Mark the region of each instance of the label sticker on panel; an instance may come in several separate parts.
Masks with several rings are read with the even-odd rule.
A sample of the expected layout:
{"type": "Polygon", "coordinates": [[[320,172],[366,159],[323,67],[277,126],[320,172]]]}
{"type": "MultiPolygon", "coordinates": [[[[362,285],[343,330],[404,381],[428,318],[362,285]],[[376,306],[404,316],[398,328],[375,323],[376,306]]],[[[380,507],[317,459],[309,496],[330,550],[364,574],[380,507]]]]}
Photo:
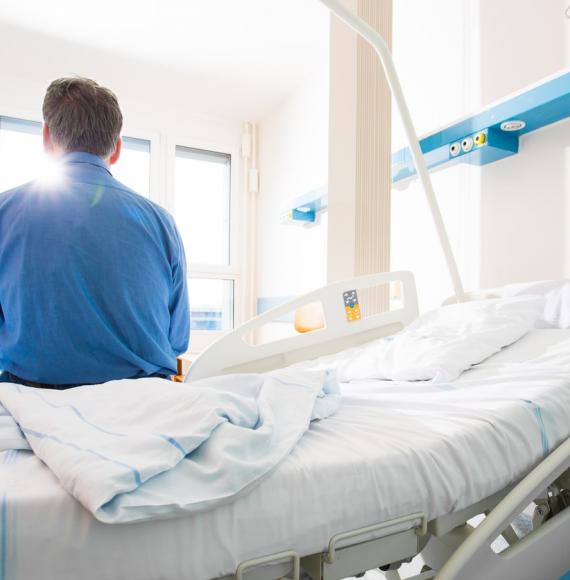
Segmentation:
{"type": "Polygon", "coordinates": [[[348,322],[356,321],[357,320],[361,320],[361,313],[356,290],[351,290],[343,293],[343,297],[345,309],[346,318],[348,322]]]}

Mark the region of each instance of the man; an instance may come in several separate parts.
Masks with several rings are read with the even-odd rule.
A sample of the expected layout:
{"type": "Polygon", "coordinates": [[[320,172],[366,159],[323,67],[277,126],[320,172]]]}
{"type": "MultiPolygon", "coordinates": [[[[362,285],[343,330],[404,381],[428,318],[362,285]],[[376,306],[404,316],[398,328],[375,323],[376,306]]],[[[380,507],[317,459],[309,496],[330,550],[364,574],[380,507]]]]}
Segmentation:
{"type": "Polygon", "coordinates": [[[176,373],[176,356],[187,349],[190,330],[184,249],[172,217],[167,212],[115,180],[108,169],[120,159],[122,116],[116,96],[109,90],[86,78],[62,78],[50,83],[43,104],[43,141],[46,152],[57,160],[60,174],[57,180],[37,180],[0,194],[0,369],[4,370],[0,380],[41,387],[64,388],[81,384],[95,384],[115,379],[170,375],[176,373]]]}

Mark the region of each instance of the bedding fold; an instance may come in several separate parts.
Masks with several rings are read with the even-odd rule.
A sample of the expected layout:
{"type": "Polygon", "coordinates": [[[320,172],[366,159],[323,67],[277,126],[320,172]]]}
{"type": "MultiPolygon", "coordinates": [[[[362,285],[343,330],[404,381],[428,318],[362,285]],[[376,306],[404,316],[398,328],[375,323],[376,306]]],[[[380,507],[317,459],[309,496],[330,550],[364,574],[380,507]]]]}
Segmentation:
{"type": "Polygon", "coordinates": [[[544,309],[544,298],[534,296],[523,296],[511,298],[496,299],[450,305],[425,313],[399,333],[379,339],[339,354],[297,364],[292,368],[303,369],[336,368],[340,382],[375,379],[401,382],[416,381],[428,381],[436,383],[446,383],[457,379],[463,372],[487,359],[505,347],[517,341],[531,330],[544,309]]]}
{"type": "Polygon", "coordinates": [[[308,428],[310,421],[326,417],[336,411],[340,396],[335,373],[329,370],[296,372],[283,370],[267,374],[226,375],[182,385],[157,378],[116,381],[61,391],[42,390],[8,383],[0,385],[0,448],[31,449],[53,472],[63,487],[99,520],[108,523],[128,522],[204,510],[233,500],[255,486],[287,456],[308,428]]]}

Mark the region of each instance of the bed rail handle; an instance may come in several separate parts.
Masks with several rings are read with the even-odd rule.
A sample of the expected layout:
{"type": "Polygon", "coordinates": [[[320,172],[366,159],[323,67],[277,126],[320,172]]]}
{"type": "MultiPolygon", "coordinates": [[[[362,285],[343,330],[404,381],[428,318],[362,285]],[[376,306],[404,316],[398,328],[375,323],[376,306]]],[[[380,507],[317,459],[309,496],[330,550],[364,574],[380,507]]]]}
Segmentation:
{"type": "Polygon", "coordinates": [[[418,315],[417,291],[412,273],[407,271],[395,271],[366,275],[334,283],[289,301],[257,316],[214,342],[201,353],[191,365],[184,381],[188,382],[221,374],[239,372],[264,372],[305,360],[333,353],[400,330],[412,322],[418,315]],[[325,326],[313,332],[306,332],[258,344],[248,342],[247,337],[280,317],[294,312],[300,308],[314,303],[320,303],[325,319],[325,326]],[[377,312],[358,318],[349,318],[343,293],[388,285],[393,282],[400,282],[402,291],[403,303],[401,307],[384,312],[377,312]]]}
{"type": "Polygon", "coordinates": [[[420,525],[416,528],[416,533],[421,536],[425,536],[427,532],[428,521],[427,516],[423,513],[416,513],[379,523],[349,531],[336,534],[331,537],[326,555],[326,561],[331,564],[335,561],[336,553],[336,546],[338,542],[348,539],[353,538],[375,532],[387,528],[413,521],[420,520],[420,525]]]}
{"type": "Polygon", "coordinates": [[[293,569],[293,575],[292,580],[300,580],[300,557],[294,550],[289,550],[278,553],[251,559],[240,563],[236,569],[235,576],[235,580],[244,580],[244,573],[249,569],[266,564],[276,563],[288,559],[292,559],[293,569]]]}

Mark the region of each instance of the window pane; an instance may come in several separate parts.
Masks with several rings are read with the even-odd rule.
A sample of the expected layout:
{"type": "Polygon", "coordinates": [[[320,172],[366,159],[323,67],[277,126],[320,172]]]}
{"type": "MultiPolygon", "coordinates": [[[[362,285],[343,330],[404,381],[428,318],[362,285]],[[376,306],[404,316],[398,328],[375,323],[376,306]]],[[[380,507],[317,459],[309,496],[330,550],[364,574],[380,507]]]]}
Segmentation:
{"type": "Polygon", "coordinates": [[[145,197],[149,198],[150,180],[150,141],[128,137],[122,137],[123,144],[120,158],[117,162],[111,169],[113,176],[122,183],[136,192],[145,197]]]}
{"type": "Polygon", "coordinates": [[[0,117],[0,192],[2,192],[35,179],[47,162],[47,157],[44,153],[41,135],[41,123],[26,121],[4,117],[0,117]]]}
{"type": "Polygon", "coordinates": [[[234,280],[191,278],[189,282],[189,291],[191,311],[191,329],[196,330],[227,330],[233,328],[234,280]]]}
{"type": "Polygon", "coordinates": [[[228,265],[230,261],[230,179],[231,155],[176,146],[174,202],[174,213],[185,247],[189,262],[196,264],[228,265]]]}
{"type": "MultiPolygon", "coordinates": [[[[42,123],[6,117],[0,117],[0,192],[7,190],[32,180],[48,171],[50,160],[43,150],[41,131],[42,123]]],[[[146,140],[127,137],[123,137],[123,148],[121,157],[116,165],[112,169],[113,175],[124,184],[144,196],[149,197],[150,165],[150,141],[146,140]]]]}

